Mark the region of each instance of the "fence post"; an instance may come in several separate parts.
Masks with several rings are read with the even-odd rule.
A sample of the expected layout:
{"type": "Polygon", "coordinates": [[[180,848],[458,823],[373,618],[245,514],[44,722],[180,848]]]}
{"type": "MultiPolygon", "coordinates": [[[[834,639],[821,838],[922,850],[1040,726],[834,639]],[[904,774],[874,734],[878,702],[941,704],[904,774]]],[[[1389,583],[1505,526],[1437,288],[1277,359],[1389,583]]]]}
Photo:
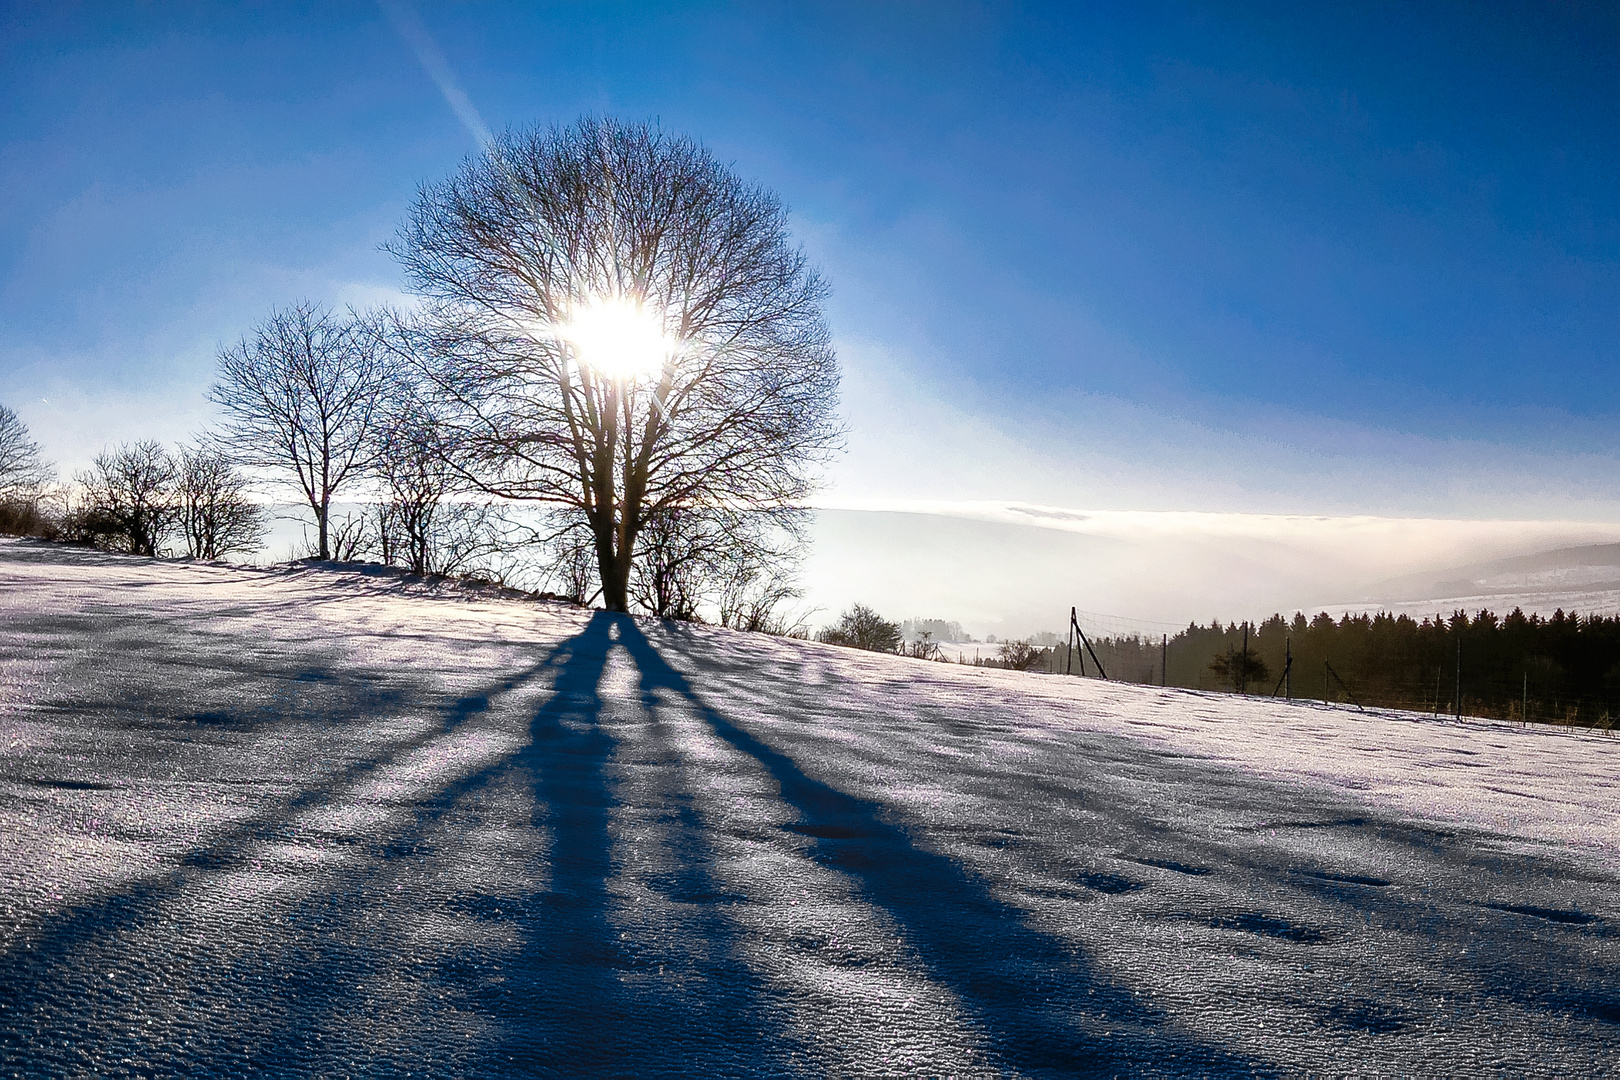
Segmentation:
{"type": "Polygon", "coordinates": [[[1066,658],[1065,675],[1072,675],[1073,643],[1073,632],[1075,621],[1076,609],[1071,606],[1071,621],[1068,631],[1068,635],[1066,647],[1066,658]]]}
{"type": "Polygon", "coordinates": [[[1243,640],[1241,664],[1239,681],[1240,687],[1240,693],[1246,696],[1247,692],[1248,659],[1249,653],[1248,649],[1249,625],[1246,620],[1243,629],[1243,640]]]}
{"type": "Polygon", "coordinates": [[[1461,634],[1459,629],[1457,640],[1456,680],[1455,685],[1455,718],[1460,722],[1462,715],[1461,688],[1461,634]]]}

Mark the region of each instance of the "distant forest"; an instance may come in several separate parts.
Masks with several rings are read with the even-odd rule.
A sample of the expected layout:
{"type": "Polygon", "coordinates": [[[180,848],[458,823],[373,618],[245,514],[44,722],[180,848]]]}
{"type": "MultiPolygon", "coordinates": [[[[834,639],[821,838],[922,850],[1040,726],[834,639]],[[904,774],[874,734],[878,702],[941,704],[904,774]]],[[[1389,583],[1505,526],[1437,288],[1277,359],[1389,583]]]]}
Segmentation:
{"type": "MultiPolygon", "coordinates": [[[[1502,618],[1488,611],[1420,621],[1394,614],[1294,617],[1275,616],[1247,627],[1247,665],[1244,661],[1245,625],[1193,624],[1165,640],[1126,636],[1091,639],[1092,648],[1111,679],[1282,696],[1450,714],[1460,711],[1464,715],[1580,725],[1608,730],[1620,715],[1620,617],[1584,616],[1558,611],[1548,618],[1516,610],[1502,618]]],[[[1061,643],[1042,657],[1046,670],[1081,672],[1081,649],[1067,656],[1061,643]]],[[[1097,675],[1095,659],[1084,655],[1085,674],[1097,675]]]]}

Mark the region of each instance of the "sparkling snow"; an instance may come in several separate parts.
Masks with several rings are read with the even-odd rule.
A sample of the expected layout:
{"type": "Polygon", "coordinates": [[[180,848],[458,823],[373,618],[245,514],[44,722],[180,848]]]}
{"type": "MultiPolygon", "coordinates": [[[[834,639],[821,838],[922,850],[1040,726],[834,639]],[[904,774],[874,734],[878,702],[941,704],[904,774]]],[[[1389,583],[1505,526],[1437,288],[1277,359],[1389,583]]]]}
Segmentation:
{"type": "Polygon", "coordinates": [[[257,570],[142,560],[0,540],[0,1067],[20,1075],[142,1073],[859,1075],[1409,1073],[1590,1074],[1609,1070],[1620,1044],[1618,740],[1561,731],[1338,709],[935,664],[707,628],[657,624],[353,570],[257,570]]]}

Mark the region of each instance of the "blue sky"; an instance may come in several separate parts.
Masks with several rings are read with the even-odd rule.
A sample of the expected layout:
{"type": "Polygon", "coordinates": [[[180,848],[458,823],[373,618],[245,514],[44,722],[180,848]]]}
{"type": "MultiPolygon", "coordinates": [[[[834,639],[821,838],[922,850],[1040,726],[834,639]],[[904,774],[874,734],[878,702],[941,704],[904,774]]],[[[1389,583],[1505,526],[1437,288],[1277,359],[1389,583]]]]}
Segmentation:
{"type": "MultiPolygon", "coordinates": [[[[835,287],[829,314],[846,366],[851,450],[832,475],[834,500],[995,499],[1132,509],[1620,521],[1620,387],[1611,372],[1620,332],[1620,17],[1595,5],[948,5],[553,5],[419,4],[420,18],[490,127],[568,122],[588,111],[651,120],[696,137],[789,203],[800,238],[835,287]]],[[[119,438],[184,436],[210,419],[203,397],[217,349],[276,306],[298,298],[365,303],[393,296],[401,277],[378,245],[391,236],[419,183],[444,176],[478,147],[380,7],[356,5],[13,5],[0,16],[0,386],[65,469],[119,438]]]]}

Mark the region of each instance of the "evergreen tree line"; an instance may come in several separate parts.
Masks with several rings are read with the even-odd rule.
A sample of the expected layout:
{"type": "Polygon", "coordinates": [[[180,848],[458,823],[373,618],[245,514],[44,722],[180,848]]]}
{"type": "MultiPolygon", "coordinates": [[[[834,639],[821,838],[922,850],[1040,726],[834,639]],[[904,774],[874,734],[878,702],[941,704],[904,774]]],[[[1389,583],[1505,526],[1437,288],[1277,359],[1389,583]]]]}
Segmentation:
{"type": "MultiPolygon", "coordinates": [[[[1503,618],[1485,609],[1471,617],[1464,611],[1420,620],[1390,613],[1287,618],[1277,613],[1259,624],[1195,623],[1163,640],[1132,634],[1091,640],[1095,656],[1084,656],[1084,673],[1096,676],[1099,659],[1110,678],[1126,681],[1350,703],[1450,715],[1459,711],[1464,715],[1578,725],[1608,730],[1620,715],[1620,617],[1556,612],[1549,618],[1516,609],[1503,618]]],[[[1047,656],[1047,670],[1081,672],[1079,645],[1067,657],[1061,644],[1047,656]]]]}

